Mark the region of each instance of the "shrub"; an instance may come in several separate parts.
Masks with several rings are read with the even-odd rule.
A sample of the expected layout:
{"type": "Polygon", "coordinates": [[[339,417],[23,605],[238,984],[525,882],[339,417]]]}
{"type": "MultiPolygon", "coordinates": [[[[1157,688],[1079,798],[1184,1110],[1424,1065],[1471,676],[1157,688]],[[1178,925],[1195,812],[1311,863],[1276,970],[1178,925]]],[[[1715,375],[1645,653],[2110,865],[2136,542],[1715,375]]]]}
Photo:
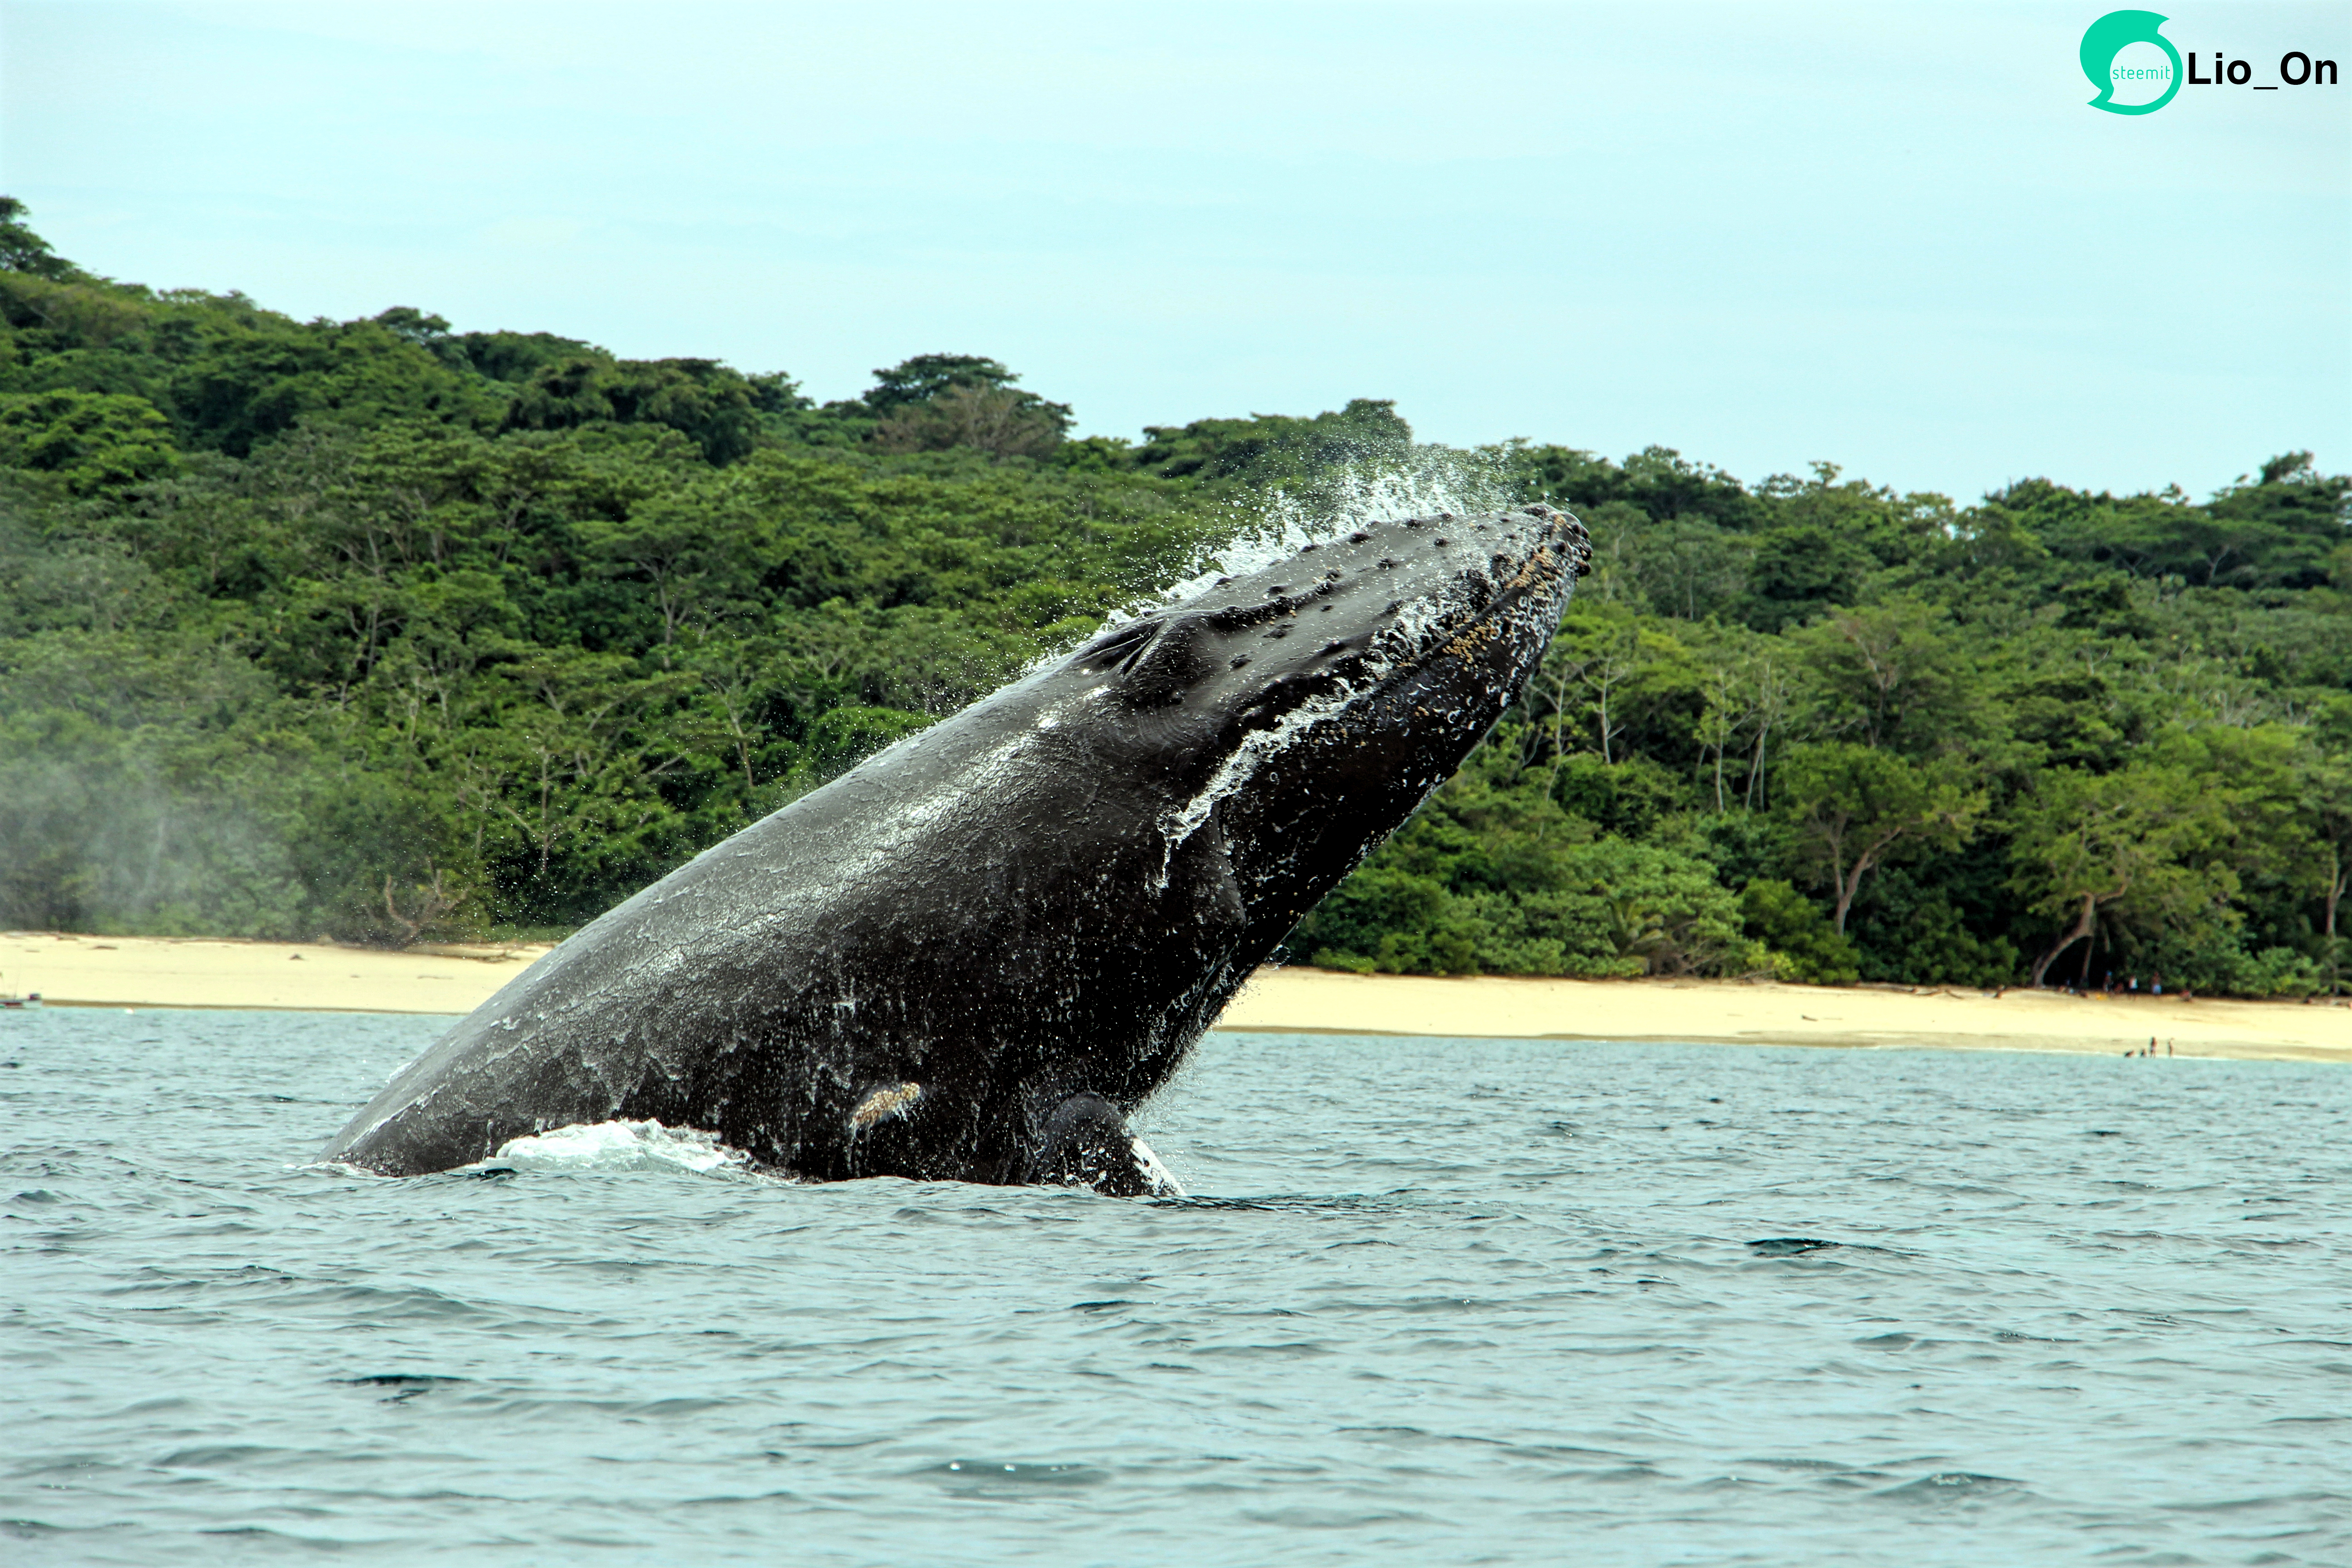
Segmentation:
{"type": "Polygon", "coordinates": [[[1860,978],[1858,950],[1848,937],[1835,931],[1822,909],[1783,879],[1760,879],[1748,884],[1738,901],[1748,933],[1767,944],[1775,975],[1781,979],[1824,984],[1852,984],[1860,978]]]}

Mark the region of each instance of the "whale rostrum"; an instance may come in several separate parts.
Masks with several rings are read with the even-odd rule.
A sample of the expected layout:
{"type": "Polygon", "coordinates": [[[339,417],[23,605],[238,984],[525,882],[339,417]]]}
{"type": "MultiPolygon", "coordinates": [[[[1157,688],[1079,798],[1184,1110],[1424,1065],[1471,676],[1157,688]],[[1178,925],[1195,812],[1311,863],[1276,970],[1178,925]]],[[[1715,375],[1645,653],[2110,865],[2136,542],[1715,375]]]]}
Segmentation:
{"type": "Polygon", "coordinates": [[[1541,656],[1590,552],[1583,528],[1566,512],[1539,505],[1477,516],[1417,518],[1372,525],[1128,620],[719,843],[586,926],[533,964],[396,1076],[326,1147],[326,1159],[394,1176],[483,1162],[509,1140],[569,1125],[629,1119],[709,1130],[760,1163],[797,1176],[1079,1184],[1123,1195],[1168,1190],[1167,1175],[1125,1126],[1294,924],[1420,805],[1491,728],[1541,656]]]}

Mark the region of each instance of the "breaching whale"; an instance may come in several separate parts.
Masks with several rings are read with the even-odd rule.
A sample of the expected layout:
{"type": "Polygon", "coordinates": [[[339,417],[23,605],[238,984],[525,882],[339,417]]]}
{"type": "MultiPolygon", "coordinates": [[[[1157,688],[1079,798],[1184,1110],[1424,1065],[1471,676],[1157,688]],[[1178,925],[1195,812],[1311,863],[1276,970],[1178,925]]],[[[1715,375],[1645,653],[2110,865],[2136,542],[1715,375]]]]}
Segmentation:
{"type": "Polygon", "coordinates": [[[327,1145],[325,1159],[397,1176],[483,1162],[509,1140],[569,1125],[635,1119],[708,1130],[762,1164],[809,1180],[866,1177],[1087,1184],[1120,1195],[1167,1190],[1166,1175],[1125,1125],[1297,921],[1423,802],[1490,729],[1543,654],[1590,550],[1575,518],[1540,504],[1496,514],[1418,518],[1369,526],[1128,620],[723,841],[591,923],[533,964],[406,1068],[327,1145]]]}

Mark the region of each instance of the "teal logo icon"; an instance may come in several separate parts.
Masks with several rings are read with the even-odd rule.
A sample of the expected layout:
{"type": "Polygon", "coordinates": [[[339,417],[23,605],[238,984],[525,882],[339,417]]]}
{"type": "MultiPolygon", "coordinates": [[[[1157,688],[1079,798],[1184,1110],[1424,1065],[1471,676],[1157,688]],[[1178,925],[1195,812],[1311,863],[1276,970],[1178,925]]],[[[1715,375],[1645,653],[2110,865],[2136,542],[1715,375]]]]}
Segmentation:
{"type": "Polygon", "coordinates": [[[2113,113],[2131,115],[2150,114],[2171,101],[2182,84],[2182,59],[2173,44],[2158,30],[2168,18],[2150,11],[2119,10],[2100,16],[2084,31],[2078,52],[2083,70],[2098,91],[2088,106],[2113,113]],[[2161,49],[2169,66],[2117,66],[2116,56],[2134,44],[2151,44],[2161,49]],[[2119,84],[2132,89],[2127,96],[2134,98],[2160,80],[2164,84],[2160,95],[2145,101],[2114,101],[2119,84]]]}

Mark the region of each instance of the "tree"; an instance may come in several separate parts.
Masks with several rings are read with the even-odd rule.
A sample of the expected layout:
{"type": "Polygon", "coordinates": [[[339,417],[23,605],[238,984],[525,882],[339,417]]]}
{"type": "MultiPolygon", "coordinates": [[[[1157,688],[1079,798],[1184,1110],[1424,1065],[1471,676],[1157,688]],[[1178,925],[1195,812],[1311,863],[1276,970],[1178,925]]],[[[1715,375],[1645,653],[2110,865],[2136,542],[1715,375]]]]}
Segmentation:
{"type": "Polygon", "coordinates": [[[1703,709],[1693,736],[1700,744],[1702,762],[1712,756],[1712,783],[1716,813],[1720,815],[1727,808],[1725,771],[1727,753],[1752,718],[1753,710],[1744,700],[1743,683],[1736,668],[1727,660],[1717,658],[1703,666],[1703,709]]]}
{"type": "Polygon", "coordinates": [[[681,630],[719,601],[746,595],[759,579],[765,530],[739,498],[699,489],[642,504],[619,520],[584,519],[578,529],[583,543],[608,575],[640,578],[650,585],[661,628],[657,657],[667,669],[681,630]]]}
{"type": "Polygon", "coordinates": [[[1678,517],[1634,532],[1628,541],[1625,569],[1654,612],[1695,622],[1730,605],[1747,582],[1757,547],[1751,538],[1725,531],[1705,519],[1678,517]]]}
{"type": "Polygon", "coordinates": [[[563,429],[606,422],[666,426],[693,439],[712,466],[732,463],[751,452],[761,425],[761,401],[774,402],[773,393],[714,360],[681,358],[652,362],[616,360],[594,351],[544,363],[530,374],[504,416],[509,429],[563,429]]]}
{"type": "Polygon", "coordinates": [[[1862,608],[1834,610],[1818,624],[1795,634],[1821,697],[1818,722],[1830,732],[1858,736],[1865,745],[1920,753],[1947,748],[1976,732],[1981,684],[1961,647],[1948,634],[1948,616],[1917,600],[1896,598],[1862,608]]]}
{"type": "Polygon", "coordinates": [[[1553,717],[1555,766],[1569,754],[1564,726],[1580,707],[1590,716],[1596,747],[1604,763],[1614,762],[1613,742],[1624,728],[1623,689],[1640,673],[1638,626],[1630,622],[1585,627],[1557,640],[1547,652],[1543,674],[1557,695],[1553,717]]]}
{"type": "Polygon", "coordinates": [[[983,356],[929,353],[911,357],[892,367],[874,370],[875,384],[861,399],[877,416],[886,416],[900,407],[926,403],[954,388],[1004,388],[1020,380],[1019,375],[997,360],[983,356]]]}
{"type": "Polygon", "coordinates": [[[1691,738],[1697,742],[1699,765],[1710,769],[1716,810],[1719,814],[1730,809],[1728,769],[1734,752],[1742,753],[1741,802],[1751,809],[1762,807],[1765,768],[1769,740],[1790,715],[1798,691],[1789,669],[1787,651],[1774,639],[1761,638],[1736,626],[1718,629],[1700,646],[1697,656],[1699,713],[1692,724],[1691,738]]]}
{"type": "Polygon", "coordinates": [[[1648,746],[1684,744],[1703,702],[1702,677],[1687,648],[1669,629],[1643,623],[1641,616],[1617,605],[1604,605],[1574,614],[1563,626],[1530,683],[1529,714],[1549,734],[1556,772],[1559,760],[1589,747],[1606,763],[1615,763],[1648,746]]]}
{"type": "Polygon", "coordinates": [[[1791,826],[1801,861],[1834,892],[1834,930],[1843,936],[1850,909],[1866,875],[1894,856],[1933,848],[1952,848],[1966,841],[1987,806],[1986,794],[1964,787],[1956,763],[1916,763],[1872,748],[1843,742],[1795,747],[1783,757],[1779,778],[1780,810],[1791,826]]]}
{"type": "Polygon", "coordinates": [[[970,447],[995,457],[1046,457],[1061,443],[1067,422],[1034,398],[1008,388],[957,385],[927,401],[902,405],[877,423],[871,438],[873,445],[884,451],[919,451],[970,447]]]}
{"type": "Polygon", "coordinates": [[[179,460],[167,422],[149,401],[138,395],[53,390],[36,394],[0,394],[0,464],[55,473],[71,493],[83,496],[146,480],[170,471],[179,460]]]}
{"type": "Polygon", "coordinates": [[[2344,897],[2352,883],[2352,756],[2313,749],[2305,753],[2299,772],[2298,805],[2304,840],[2317,849],[2305,868],[2307,885],[2316,888],[2323,909],[2322,935],[2326,965],[2331,978],[2340,978],[2343,940],[2338,922],[2344,897]]]}
{"type": "Polygon", "coordinates": [[[372,321],[300,323],[261,316],[249,324],[191,334],[190,354],[172,378],[169,412],[184,445],[248,457],[257,443],[290,430],[300,421],[352,430],[416,419],[462,428],[482,428],[496,424],[505,400],[482,378],[456,367],[389,326],[372,321]]]}
{"type": "Polygon", "coordinates": [[[1057,446],[1074,423],[1072,408],[1014,386],[1021,377],[993,359],[979,356],[936,353],[915,356],[892,368],[875,370],[877,381],[860,401],[879,421],[871,438],[891,450],[932,450],[956,445],[976,446],[999,455],[1041,455],[1057,446]]]}
{"type": "Polygon", "coordinates": [[[2073,943],[2091,939],[2103,910],[2132,914],[2145,926],[2183,922],[2194,910],[2235,889],[2235,876],[2225,868],[2198,867],[2189,859],[2227,825],[2219,796],[2183,768],[2141,763],[2103,776],[2066,768],[2045,771],[2012,813],[2011,883],[2032,911],[2070,921],[2032,968],[2032,983],[2039,986],[2053,963],[2073,943]]]}
{"type": "Polygon", "coordinates": [[[1601,508],[1622,503],[1651,520],[1694,519],[1743,532],[1752,528],[1760,511],[1757,497],[1735,478],[1710,465],[1691,463],[1673,448],[1652,445],[1617,463],[1587,450],[1514,442],[1506,447],[1507,468],[1523,499],[1559,502],[1590,520],[1601,508]]]}
{"type": "Polygon", "coordinates": [[[662,777],[685,766],[694,737],[670,721],[670,704],[684,682],[674,679],[633,678],[629,662],[616,656],[569,652],[499,668],[510,699],[496,713],[497,723],[467,730],[452,739],[451,773],[469,808],[505,827],[518,839],[512,868],[532,881],[539,910],[559,918],[598,904],[598,873],[615,861],[642,866],[646,837],[667,826],[675,813],[656,790],[662,777]]]}
{"type": "Polygon", "coordinates": [[[2043,480],[2023,481],[1992,499],[2019,514],[2058,556],[2115,563],[2137,577],[2176,576],[2195,586],[2313,586],[2326,579],[2326,554],[2343,542],[2352,497],[2352,477],[2318,475],[2306,450],[2273,457],[2251,483],[2246,476],[2200,507],[2177,489],[2140,496],[2081,495],[2043,480]]]}
{"type": "Polygon", "coordinates": [[[23,222],[28,211],[26,205],[16,198],[0,195],[0,269],[62,280],[79,275],[72,264],[54,254],[51,245],[23,222]]]}
{"type": "Polygon", "coordinates": [[[773,658],[772,638],[738,634],[698,638],[685,650],[684,664],[701,685],[709,707],[714,710],[725,732],[743,780],[743,797],[747,805],[754,799],[760,782],[755,766],[755,732],[760,729],[757,711],[762,693],[762,666],[773,658]]]}
{"type": "Polygon", "coordinates": [[[1741,893],[1741,910],[1748,933],[1765,943],[1780,978],[1818,984],[1850,984],[1859,978],[1858,953],[1853,942],[1831,927],[1815,902],[1780,879],[1761,879],[1749,882],[1741,893]]]}

